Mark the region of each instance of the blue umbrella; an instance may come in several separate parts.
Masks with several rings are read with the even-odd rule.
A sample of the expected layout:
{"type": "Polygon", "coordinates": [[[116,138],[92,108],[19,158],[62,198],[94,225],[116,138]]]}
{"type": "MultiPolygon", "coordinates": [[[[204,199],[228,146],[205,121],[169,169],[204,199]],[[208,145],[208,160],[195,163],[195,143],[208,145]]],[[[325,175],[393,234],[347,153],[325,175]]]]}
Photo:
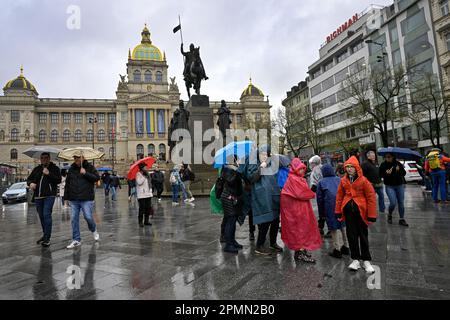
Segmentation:
{"type": "Polygon", "coordinates": [[[412,150],[408,148],[390,147],[386,147],[388,148],[379,148],[377,153],[379,154],[377,155],[383,156],[388,153],[389,153],[393,154],[396,158],[404,160],[416,160],[422,158],[422,156],[419,152],[412,150]]]}
{"type": "Polygon", "coordinates": [[[214,158],[214,168],[219,168],[226,164],[226,158],[231,155],[235,155],[239,158],[244,158],[250,154],[253,142],[246,140],[244,141],[232,142],[217,151],[214,158]]]}
{"type": "Polygon", "coordinates": [[[97,171],[113,171],[112,168],[104,167],[99,167],[101,168],[96,168],[97,171]]]}

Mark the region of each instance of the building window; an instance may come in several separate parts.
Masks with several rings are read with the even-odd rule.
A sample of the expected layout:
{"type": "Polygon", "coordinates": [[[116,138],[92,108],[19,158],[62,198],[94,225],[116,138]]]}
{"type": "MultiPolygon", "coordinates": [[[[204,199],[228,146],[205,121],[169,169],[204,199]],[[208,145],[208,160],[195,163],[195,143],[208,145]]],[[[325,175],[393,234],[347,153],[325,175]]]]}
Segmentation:
{"type": "Polygon", "coordinates": [[[392,53],[392,55],[393,65],[395,66],[399,64],[401,64],[401,62],[402,62],[400,49],[397,50],[392,53]]]}
{"type": "Polygon", "coordinates": [[[39,113],[38,115],[39,123],[41,124],[45,124],[47,121],[47,114],[45,113],[39,113]]]}
{"type": "Polygon", "coordinates": [[[71,114],[69,113],[63,113],[63,123],[65,124],[69,124],[71,120],[71,114]]]}
{"type": "Polygon", "coordinates": [[[361,41],[359,42],[354,46],[352,48],[352,53],[355,53],[360,50],[364,47],[364,43],[365,42],[361,41]]]}
{"type": "Polygon", "coordinates": [[[450,33],[447,33],[445,36],[445,38],[447,46],[447,50],[449,50],[450,52],[450,33]]]}
{"type": "Polygon", "coordinates": [[[255,120],[257,121],[261,121],[261,113],[260,112],[256,112],[255,115],[255,120]]]}
{"type": "Polygon", "coordinates": [[[403,134],[403,138],[408,141],[412,140],[412,128],[409,126],[407,127],[402,128],[403,134]]]}
{"type": "Polygon", "coordinates": [[[121,121],[126,121],[128,120],[127,113],[126,111],[123,111],[119,114],[121,114],[121,121]]]}
{"type": "Polygon", "coordinates": [[[105,141],[105,131],[102,129],[101,128],[98,132],[98,141],[105,141]]]}
{"type": "Polygon", "coordinates": [[[401,23],[403,36],[405,36],[410,33],[417,28],[425,24],[426,24],[425,14],[423,9],[422,9],[415,14],[407,18],[403,21],[401,23]]]}
{"type": "Polygon", "coordinates": [[[427,33],[425,33],[407,44],[405,44],[405,48],[404,48],[406,56],[409,59],[415,59],[418,55],[427,50],[431,47],[428,37],[427,33]]]}
{"type": "Polygon", "coordinates": [[[136,148],[137,159],[138,159],[142,158],[140,157],[143,156],[144,152],[144,146],[142,144],[138,144],[136,148]]]}
{"type": "Polygon", "coordinates": [[[101,147],[97,149],[99,150],[98,151],[102,153],[104,153],[104,149],[105,148],[101,147]]]}
{"type": "Polygon", "coordinates": [[[335,84],[338,84],[345,80],[347,76],[348,72],[348,68],[347,67],[342,70],[336,73],[335,76],[335,84]]]}
{"type": "Polygon", "coordinates": [[[38,138],[39,142],[45,142],[46,140],[46,134],[45,130],[40,130],[39,133],[38,138]]]}
{"type": "Polygon", "coordinates": [[[356,135],[355,127],[349,127],[347,128],[346,129],[346,137],[347,139],[355,137],[356,135]]]}
{"type": "Polygon", "coordinates": [[[78,142],[82,140],[82,133],[80,129],[76,129],[78,130],[75,130],[74,136],[74,140],[78,142]]]}
{"type": "Polygon", "coordinates": [[[11,131],[11,135],[10,140],[12,142],[18,142],[19,140],[19,130],[17,128],[13,128],[11,131]]]}
{"type": "Polygon", "coordinates": [[[150,83],[152,80],[152,74],[150,70],[147,70],[145,73],[144,78],[146,83],[150,83]]]}
{"type": "Polygon", "coordinates": [[[444,16],[445,16],[449,14],[449,11],[448,0],[441,0],[440,3],[440,9],[443,17],[444,16]]]}
{"type": "Polygon", "coordinates": [[[105,113],[97,113],[97,119],[98,123],[103,123],[101,124],[105,123],[105,113]]]}
{"type": "Polygon", "coordinates": [[[11,111],[11,122],[20,122],[20,111],[16,111],[15,110],[11,111]]]}
{"type": "Polygon", "coordinates": [[[17,160],[18,158],[18,153],[17,149],[11,149],[10,154],[10,159],[13,160],[17,160]]]}
{"type": "Polygon", "coordinates": [[[90,130],[87,130],[86,139],[86,141],[91,142],[94,140],[94,133],[92,129],[88,129],[90,130]]]}
{"type": "Polygon", "coordinates": [[[94,119],[94,114],[92,113],[87,113],[85,114],[86,118],[86,123],[88,123],[92,124],[92,122],[94,119]]]}
{"type": "Polygon", "coordinates": [[[4,130],[0,130],[0,140],[1,142],[5,141],[5,134],[4,130]]]}
{"type": "Polygon", "coordinates": [[[319,83],[319,84],[311,88],[311,97],[313,97],[317,95],[322,91],[321,87],[321,83],[319,83]]]}
{"type": "Polygon", "coordinates": [[[53,142],[57,142],[58,138],[58,131],[56,130],[52,130],[51,133],[50,141],[53,142]]]}
{"type": "Polygon", "coordinates": [[[51,123],[53,124],[57,124],[59,119],[59,114],[57,113],[51,113],[50,115],[51,119],[51,123]]]}
{"type": "Polygon", "coordinates": [[[149,144],[148,147],[148,156],[153,156],[155,153],[155,145],[153,144],[149,144]]]}
{"type": "Polygon", "coordinates": [[[63,131],[63,141],[65,142],[69,142],[70,140],[70,130],[67,129],[63,131]]]}
{"type": "Polygon", "coordinates": [[[135,70],[133,76],[134,82],[141,82],[141,72],[139,70],[135,70]]]}
{"type": "Polygon", "coordinates": [[[116,123],[116,114],[114,113],[109,113],[108,115],[109,119],[109,123],[112,124],[116,123]]]}
{"type": "Polygon", "coordinates": [[[236,120],[237,124],[241,124],[242,122],[242,114],[236,114],[236,120]]]}
{"type": "Polygon", "coordinates": [[[331,61],[324,66],[324,70],[325,72],[331,69],[334,65],[333,61],[331,61]]]}
{"type": "Polygon", "coordinates": [[[165,144],[162,144],[162,142],[159,146],[159,159],[164,161],[165,159],[166,161],[166,148],[165,144]]]}
{"type": "Polygon", "coordinates": [[[82,122],[82,113],[75,113],[74,118],[75,116],[75,123],[77,124],[81,124],[82,122]]]}
{"type": "Polygon", "coordinates": [[[322,82],[322,91],[328,90],[330,88],[334,86],[334,77],[332,76],[322,82]]]}
{"type": "Polygon", "coordinates": [[[27,129],[25,132],[25,141],[29,141],[30,139],[30,131],[27,129]]]}
{"type": "Polygon", "coordinates": [[[348,56],[348,51],[346,51],[342,53],[338,56],[337,57],[337,63],[339,63],[345,60],[348,56]]]}
{"type": "Polygon", "coordinates": [[[121,135],[122,139],[127,139],[128,137],[128,132],[127,128],[122,128],[121,131],[121,135]]]}
{"type": "Polygon", "coordinates": [[[157,83],[161,83],[163,79],[162,72],[158,71],[157,73],[156,71],[156,81],[157,83]]]}

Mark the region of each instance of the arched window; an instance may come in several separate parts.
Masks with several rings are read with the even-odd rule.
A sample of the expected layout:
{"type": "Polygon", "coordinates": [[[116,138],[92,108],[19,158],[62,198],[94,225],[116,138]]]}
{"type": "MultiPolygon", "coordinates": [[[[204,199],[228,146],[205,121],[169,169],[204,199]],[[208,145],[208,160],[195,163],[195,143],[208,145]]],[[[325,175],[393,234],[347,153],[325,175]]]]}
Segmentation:
{"type": "Polygon", "coordinates": [[[98,140],[100,141],[104,141],[105,139],[105,131],[102,129],[101,128],[98,132],[98,140]]]}
{"type": "Polygon", "coordinates": [[[52,130],[51,132],[51,136],[50,138],[51,142],[57,142],[58,138],[58,131],[56,130],[52,130]]]}
{"type": "Polygon", "coordinates": [[[87,130],[86,141],[88,141],[92,142],[94,138],[94,134],[92,129],[88,129],[90,130],[87,130]]]}
{"type": "Polygon", "coordinates": [[[139,70],[135,70],[137,71],[134,71],[133,76],[134,82],[141,82],[141,72],[139,70]]]}
{"type": "Polygon", "coordinates": [[[144,153],[144,146],[142,144],[138,144],[136,148],[137,159],[139,159],[141,155],[145,154],[144,153]]]}
{"type": "Polygon", "coordinates": [[[46,134],[45,129],[44,131],[43,129],[39,131],[39,142],[45,142],[46,140],[46,134]]]}
{"type": "Polygon", "coordinates": [[[19,130],[17,128],[13,128],[11,131],[11,139],[10,137],[11,142],[18,142],[19,140],[19,130]]]}
{"type": "Polygon", "coordinates": [[[160,160],[164,160],[165,162],[166,158],[166,148],[165,144],[161,143],[159,146],[159,156],[160,160]]]}
{"type": "Polygon", "coordinates": [[[25,132],[25,141],[29,141],[30,137],[30,131],[27,129],[25,132]]]}
{"type": "Polygon", "coordinates": [[[10,154],[10,159],[13,160],[17,160],[18,158],[18,153],[17,149],[11,149],[10,154]]]}
{"type": "Polygon", "coordinates": [[[97,149],[99,150],[98,151],[102,153],[104,153],[104,149],[105,148],[101,147],[97,149]]]}
{"type": "Polygon", "coordinates": [[[155,145],[153,144],[149,144],[148,147],[148,156],[153,156],[151,155],[155,154],[155,145]]]}
{"type": "Polygon", "coordinates": [[[152,72],[149,70],[146,71],[144,76],[145,80],[146,83],[150,83],[152,80],[152,72]]]}
{"type": "Polygon", "coordinates": [[[82,139],[82,133],[80,129],[76,129],[78,130],[75,130],[74,136],[74,140],[77,141],[81,141],[82,139]]]}
{"type": "Polygon", "coordinates": [[[162,72],[158,71],[156,73],[156,82],[161,83],[162,81],[162,72]]]}
{"type": "Polygon", "coordinates": [[[0,141],[5,141],[5,134],[4,130],[0,130],[0,141]]]}
{"type": "Polygon", "coordinates": [[[65,142],[69,142],[70,140],[70,131],[71,130],[67,129],[63,131],[63,141],[65,142]]]}

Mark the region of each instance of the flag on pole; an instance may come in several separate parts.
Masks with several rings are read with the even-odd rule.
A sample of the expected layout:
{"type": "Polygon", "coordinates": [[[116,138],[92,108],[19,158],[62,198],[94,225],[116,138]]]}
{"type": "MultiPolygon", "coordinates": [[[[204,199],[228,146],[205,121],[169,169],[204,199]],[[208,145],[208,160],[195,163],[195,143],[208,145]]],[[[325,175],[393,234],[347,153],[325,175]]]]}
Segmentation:
{"type": "Polygon", "coordinates": [[[174,33],[178,32],[181,28],[181,24],[180,24],[173,29],[173,33],[174,33]]]}

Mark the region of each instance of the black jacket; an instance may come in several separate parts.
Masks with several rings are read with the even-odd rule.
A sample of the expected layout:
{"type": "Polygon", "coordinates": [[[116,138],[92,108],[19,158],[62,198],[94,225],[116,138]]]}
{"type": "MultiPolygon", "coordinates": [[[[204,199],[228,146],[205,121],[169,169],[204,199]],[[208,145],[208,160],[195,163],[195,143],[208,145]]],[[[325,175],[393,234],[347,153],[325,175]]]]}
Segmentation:
{"type": "Polygon", "coordinates": [[[98,173],[94,166],[86,161],[84,161],[82,166],[87,171],[83,176],[80,172],[80,168],[75,163],[71,165],[66,178],[65,193],[64,198],[70,201],[72,200],[91,201],[95,199],[95,184],[100,178],[98,173]]]}
{"type": "Polygon", "coordinates": [[[381,179],[378,165],[373,163],[372,161],[368,160],[363,163],[361,167],[363,171],[363,175],[368,179],[370,183],[375,184],[379,184],[382,182],[381,179]]]}
{"type": "Polygon", "coordinates": [[[156,171],[151,174],[151,179],[153,184],[163,184],[164,182],[164,174],[160,171],[156,171]]]}
{"type": "Polygon", "coordinates": [[[113,175],[114,176],[111,176],[110,182],[110,186],[114,187],[118,187],[121,188],[120,181],[118,177],[113,175]]]}
{"type": "Polygon", "coordinates": [[[384,184],[387,186],[396,186],[403,185],[405,182],[404,177],[406,174],[404,167],[401,163],[396,160],[394,160],[394,161],[390,163],[386,162],[386,161],[381,164],[379,170],[380,177],[383,178],[384,184]],[[392,168],[393,168],[392,173],[387,175],[386,171],[392,168]],[[396,168],[394,167],[398,166],[399,167],[399,171],[397,172],[396,168]]]}
{"type": "Polygon", "coordinates": [[[225,217],[226,216],[242,216],[243,198],[243,181],[240,173],[227,166],[224,166],[221,172],[221,176],[224,180],[224,187],[223,191],[221,195],[221,201],[225,217]]]}
{"type": "Polygon", "coordinates": [[[35,167],[27,179],[27,183],[28,187],[31,183],[35,183],[37,185],[34,193],[36,198],[54,196],[56,196],[57,192],[57,186],[61,181],[61,176],[60,169],[51,161],[47,169],[49,170],[49,175],[44,175],[43,172],[44,167],[41,165],[35,167]]]}

